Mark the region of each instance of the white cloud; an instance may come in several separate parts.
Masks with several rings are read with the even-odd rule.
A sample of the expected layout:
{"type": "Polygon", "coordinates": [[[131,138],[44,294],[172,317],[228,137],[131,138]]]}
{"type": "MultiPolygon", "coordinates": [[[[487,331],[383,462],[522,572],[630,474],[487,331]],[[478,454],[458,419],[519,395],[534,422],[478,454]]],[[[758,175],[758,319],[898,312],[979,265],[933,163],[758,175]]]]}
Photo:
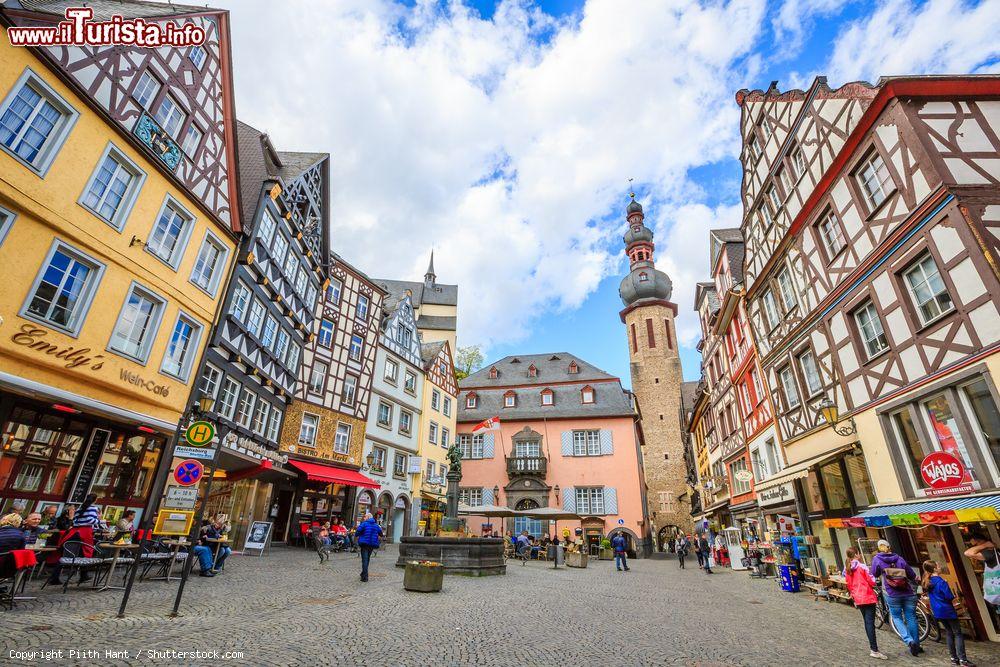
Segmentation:
{"type": "Polygon", "coordinates": [[[771,21],[774,32],[775,43],[779,47],[776,54],[788,57],[796,55],[802,46],[816,19],[828,17],[837,13],[851,0],[784,0],[771,21]]]}
{"type": "Polygon", "coordinates": [[[677,220],[661,249],[680,251],[681,259],[659,256],[674,279],[682,311],[689,310],[693,281],[706,278],[705,259],[695,272],[685,248],[707,248],[704,223],[731,217],[726,211],[682,206],[694,190],[686,179],[689,168],[728,158],[735,153],[739,115],[731,93],[755,78],[756,59],[748,58],[763,22],[763,0],[733,0],[729,4],[687,2],[592,0],[572,18],[557,22],[521,0],[504,0],[490,21],[456,3],[419,2],[414,10],[387,1],[283,2],[231,1],[238,115],[269,133],[280,150],[328,150],[333,156],[333,240],[338,251],[372,275],[414,279],[422,275],[433,244],[439,280],[460,284],[460,337],[464,343],[513,341],[526,336],[538,314],[579,306],[604,276],[621,271],[625,178],[635,176],[642,191],[655,192],[655,216],[677,220]]]}

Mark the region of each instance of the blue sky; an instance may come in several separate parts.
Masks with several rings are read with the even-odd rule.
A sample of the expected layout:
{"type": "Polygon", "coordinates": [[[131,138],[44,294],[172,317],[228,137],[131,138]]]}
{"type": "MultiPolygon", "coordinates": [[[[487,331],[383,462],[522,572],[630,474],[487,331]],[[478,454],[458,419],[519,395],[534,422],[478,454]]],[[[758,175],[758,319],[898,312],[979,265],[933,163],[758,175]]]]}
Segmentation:
{"type": "Polygon", "coordinates": [[[997,72],[1000,59],[1000,4],[957,0],[777,0],[537,0],[326,0],[288,0],[277,13],[269,0],[219,0],[232,11],[238,116],[269,133],[280,150],[330,151],[333,165],[333,241],[337,251],[372,276],[420,280],[433,247],[439,281],[460,284],[459,345],[483,344],[488,358],[551,351],[571,351],[628,382],[628,359],[616,287],[627,270],[621,239],[630,177],[657,236],[657,266],[672,277],[685,378],[699,377],[699,358],[692,348],[700,336],[693,310],[694,283],[708,279],[708,229],[740,225],[738,111],[733,95],[740,88],[765,88],[776,79],[781,90],[808,86],[816,75],[826,75],[831,86],[893,74],[997,72]],[[281,95],[259,81],[281,81],[281,95]],[[295,36],[294,41],[269,39],[275,34],[295,36]]]}

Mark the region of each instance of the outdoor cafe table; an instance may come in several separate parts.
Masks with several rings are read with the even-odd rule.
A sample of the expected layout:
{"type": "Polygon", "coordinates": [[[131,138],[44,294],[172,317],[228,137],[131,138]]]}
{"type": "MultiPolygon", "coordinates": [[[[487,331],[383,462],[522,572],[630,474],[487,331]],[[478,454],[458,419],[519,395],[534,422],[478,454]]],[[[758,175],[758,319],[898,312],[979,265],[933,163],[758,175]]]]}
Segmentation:
{"type": "Polygon", "coordinates": [[[229,543],[229,539],[225,536],[220,538],[205,538],[205,541],[211,543],[215,544],[212,563],[212,570],[215,570],[219,552],[222,546],[229,543]]]}
{"type": "MultiPolygon", "coordinates": [[[[27,546],[26,548],[34,552],[37,560],[36,564],[32,569],[27,579],[32,580],[38,575],[36,574],[44,569],[46,554],[54,552],[58,550],[58,547],[54,546],[43,546],[36,543],[27,546]]],[[[22,585],[22,591],[24,586],[22,585]]]]}
{"type": "Polygon", "coordinates": [[[168,582],[171,581],[171,577],[174,565],[177,559],[180,548],[193,546],[192,544],[186,540],[169,540],[162,543],[162,544],[169,547],[172,549],[170,561],[167,566],[165,576],[152,578],[157,580],[161,579],[168,582]]]}
{"type": "Polygon", "coordinates": [[[115,586],[111,585],[112,578],[121,554],[122,550],[130,550],[139,549],[139,545],[131,543],[121,543],[102,542],[98,546],[103,549],[111,549],[114,553],[108,574],[104,586],[98,590],[102,591],[115,589],[118,590],[124,590],[124,586],[115,586]]]}

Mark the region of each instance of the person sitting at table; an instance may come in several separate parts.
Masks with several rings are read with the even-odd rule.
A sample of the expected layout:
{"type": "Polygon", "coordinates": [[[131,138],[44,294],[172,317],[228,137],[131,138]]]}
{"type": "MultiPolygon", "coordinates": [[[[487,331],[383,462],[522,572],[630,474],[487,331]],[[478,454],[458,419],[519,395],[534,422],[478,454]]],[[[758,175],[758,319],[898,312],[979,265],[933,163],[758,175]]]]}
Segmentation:
{"type": "Polygon", "coordinates": [[[11,513],[0,518],[0,553],[8,552],[14,550],[24,549],[26,546],[25,535],[22,529],[22,517],[16,513],[11,513]]]}
{"type": "Polygon", "coordinates": [[[67,504],[55,520],[54,526],[57,531],[66,531],[73,527],[74,519],[76,511],[76,505],[67,504]]]}
{"type": "Polygon", "coordinates": [[[194,552],[199,561],[200,570],[199,575],[205,577],[212,577],[219,573],[226,559],[231,552],[231,548],[224,544],[218,546],[218,556],[213,565],[213,556],[218,543],[209,540],[217,540],[222,538],[224,523],[217,516],[215,522],[209,524],[204,530],[199,540],[199,544],[194,547],[194,552]]]}
{"type": "Polygon", "coordinates": [[[28,545],[36,543],[40,533],[43,529],[41,525],[42,523],[42,514],[35,512],[29,514],[23,522],[21,527],[25,537],[25,541],[28,545]]]}
{"type": "Polygon", "coordinates": [[[329,521],[323,523],[318,532],[318,538],[321,544],[326,547],[332,547],[331,526],[329,521]]]}
{"type": "Polygon", "coordinates": [[[127,509],[115,525],[115,529],[116,533],[115,538],[116,540],[126,535],[131,535],[134,531],[134,519],[136,514],[135,510],[127,509]]]}
{"type": "Polygon", "coordinates": [[[107,529],[107,525],[101,516],[100,510],[94,504],[97,499],[97,495],[93,493],[87,495],[83,503],[77,511],[73,519],[73,527],[91,527],[95,532],[107,529]]]}
{"type": "Polygon", "coordinates": [[[338,518],[330,529],[331,539],[342,549],[346,547],[348,543],[348,538],[347,529],[343,524],[343,519],[338,518]]]}
{"type": "Polygon", "coordinates": [[[57,530],[55,525],[57,518],[58,505],[47,505],[41,513],[42,517],[41,525],[50,530],[57,530]]]}

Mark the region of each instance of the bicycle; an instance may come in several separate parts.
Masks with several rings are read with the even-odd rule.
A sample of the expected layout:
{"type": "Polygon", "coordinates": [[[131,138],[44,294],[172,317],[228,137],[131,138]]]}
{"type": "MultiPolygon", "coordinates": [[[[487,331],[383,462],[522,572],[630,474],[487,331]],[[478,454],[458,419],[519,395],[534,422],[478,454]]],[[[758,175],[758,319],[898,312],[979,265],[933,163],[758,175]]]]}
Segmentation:
{"type": "MultiPolygon", "coordinates": [[[[928,604],[923,596],[919,596],[915,611],[919,634],[919,642],[924,643],[929,637],[934,641],[938,641],[940,634],[940,629],[929,612],[928,604]]],[[[897,626],[889,611],[884,592],[880,587],[876,587],[877,595],[875,627],[880,628],[888,621],[893,632],[901,639],[903,635],[897,626]]]]}

